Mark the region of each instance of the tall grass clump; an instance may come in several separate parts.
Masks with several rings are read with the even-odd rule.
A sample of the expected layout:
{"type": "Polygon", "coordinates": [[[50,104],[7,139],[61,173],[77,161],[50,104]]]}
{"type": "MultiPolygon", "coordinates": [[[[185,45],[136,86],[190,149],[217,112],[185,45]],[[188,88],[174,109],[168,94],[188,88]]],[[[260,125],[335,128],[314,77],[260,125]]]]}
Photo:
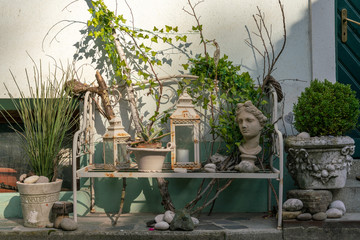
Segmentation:
{"type": "Polygon", "coordinates": [[[5,86],[9,96],[22,121],[22,124],[15,121],[9,121],[12,117],[6,110],[3,112],[7,113],[7,118],[11,128],[22,138],[22,146],[26,153],[29,164],[33,173],[39,176],[46,176],[52,181],[56,180],[58,167],[61,159],[60,152],[66,140],[69,136],[71,128],[76,124],[78,104],[77,100],[69,96],[71,89],[65,86],[66,81],[74,79],[75,72],[69,66],[65,69],[56,67],[52,73],[50,68],[47,76],[43,76],[41,62],[39,67],[35,65],[33,69],[33,77],[30,78],[27,70],[25,70],[28,89],[28,93],[26,93],[20,88],[25,85],[17,81],[12,73],[11,74],[19,93],[19,99],[15,98],[6,86],[5,86]]]}

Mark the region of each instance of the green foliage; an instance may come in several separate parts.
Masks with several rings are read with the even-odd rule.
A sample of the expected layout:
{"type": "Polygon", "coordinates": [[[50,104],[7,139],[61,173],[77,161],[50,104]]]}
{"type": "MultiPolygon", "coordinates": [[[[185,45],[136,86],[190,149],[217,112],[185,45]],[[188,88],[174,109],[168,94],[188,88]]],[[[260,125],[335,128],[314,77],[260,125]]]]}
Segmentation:
{"type": "Polygon", "coordinates": [[[150,144],[153,143],[160,142],[160,140],[164,137],[169,135],[170,133],[171,132],[163,134],[163,130],[162,128],[158,129],[153,128],[149,129],[142,124],[140,124],[142,132],[138,133],[138,137],[141,139],[138,141],[132,142],[131,145],[136,145],[142,143],[150,144]]]}
{"type": "Polygon", "coordinates": [[[209,110],[214,112],[210,118],[209,122],[211,129],[211,133],[221,137],[226,144],[228,154],[237,150],[242,138],[238,125],[235,120],[235,112],[237,103],[244,102],[249,99],[255,104],[259,103],[261,93],[260,89],[256,90],[254,82],[247,71],[240,74],[240,66],[234,66],[232,62],[228,60],[228,56],[224,55],[219,61],[216,68],[213,58],[209,56],[205,57],[199,56],[190,60],[190,64],[183,65],[185,69],[190,68],[190,73],[199,76],[198,80],[194,81],[183,80],[182,87],[188,86],[187,91],[197,105],[201,106],[204,110],[209,110]]]}
{"type": "Polygon", "coordinates": [[[343,135],[348,131],[356,127],[360,112],[359,108],[360,106],[359,101],[356,97],[355,92],[351,90],[350,85],[345,85],[337,82],[333,84],[327,80],[321,82],[315,79],[305,90],[298,99],[298,103],[294,104],[295,128],[300,132],[306,131],[312,136],[323,136],[328,135],[339,136],[343,135]]]}
{"type": "MultiPolygon", "coordinates": [[[[17,123],[11,123],[8,121],[12,128],[22,139],[22,145],[27,155],[33,173],[39,176],[45,176],[54,181],[56,178],[56,171],[61,159],[59,155],[64,143],[68,139],[69,131],[76,122],[76,114],[78,107],[78,101],[74,98],[69,98],[70,89],[63,86],[66,81],[74,79],[74,75],[70,68],[62,72],[62,76],[60,80],[56,79],[57,73],[50,73],[46,80],[43,80],[41,69],[34,69],[34,81],[30,80],[27,73],[27,82],[30,92],[28,96],[23,92],[13,76],[20,95],[18,102],[7,89],[9,95],[23,123],[23,126],[17,123]],[[30,87],[35,83],[35,88],[30,87]]],[[[6,119],[12,118],[8,112],[6,119]]]]}
{"type": "MultiPolygon", "coordinates": [[[[163,55],[163,51],[159,52],[154,49],[153,45],[159,43],[166,43],[172,46],[174,42],[187,42],[187,36],[179,33],[178,27],[166,25],[162,28],[158,27],[154,27],[152,31],[141,29],[126,25],[127,21],[122,15],[117,15],[112,11],[108,9],[103,0],[92,1],[93,8],[87,10],[91,13],[92,17],[88,22],[89,32],[88,34],[96,40],[101,40],[104,49],[111,62],[115,78],[118,79],[120,84],[137,84],[140,88],[145,89],[145,85],[142,83],[145,79],[149,81],[149,94],[153,95],[156,100],[156,105],[159,109],[161,94],[162,91],[156,91],[153,89],[161,84],[156,79],[156,74],[153,67],[160,66],[167,60],[163,55]],[[126,54],[127,62],[121,59],[116,49],[115,38],[116,38],[126,54]],[[131,76],[135,79],[128,79],[130,71],[138,73],[131,76]]],[[[151,117],[151,121],[156,118],[158,114],[151,117]]]]}

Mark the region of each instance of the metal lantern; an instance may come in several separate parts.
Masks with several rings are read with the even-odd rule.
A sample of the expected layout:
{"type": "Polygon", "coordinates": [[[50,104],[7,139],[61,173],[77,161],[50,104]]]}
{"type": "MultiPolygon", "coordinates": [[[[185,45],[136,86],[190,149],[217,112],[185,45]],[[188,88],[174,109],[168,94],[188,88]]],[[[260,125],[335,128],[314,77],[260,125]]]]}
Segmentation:
{"type": "Polygon", "coordinates": [[[130,167],[130,161],[127,152],[127,142],[131,136],[124,130],[124,128],[119,117],[115,117],[109,121],[109,126],[106,132],[103,136],[103,151],[104,169],[114,171],[117,167],[122,168],[126,168],[130,167]]]}
{"type": "Polygon", "coordinates": [[[199,129],[200,117],[196,112],[190,96],[185,92],[180,96],[176,111],[170,116],[171,136],[171,142],[174,148],[171,154],[171,162],[172,168],[181,168],[194,169],[201,168],[199,149],[199,137],[200,133],[199,129]]]}

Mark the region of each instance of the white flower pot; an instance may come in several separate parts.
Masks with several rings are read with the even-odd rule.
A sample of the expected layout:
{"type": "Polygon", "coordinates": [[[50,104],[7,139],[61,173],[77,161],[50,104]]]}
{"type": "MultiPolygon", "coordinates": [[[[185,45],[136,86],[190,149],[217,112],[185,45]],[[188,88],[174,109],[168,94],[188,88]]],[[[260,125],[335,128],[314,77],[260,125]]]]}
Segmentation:
{"type": "Polygon", "coordinates": [[[59,201],[59,197],[62,184],[62,180],[58,179],[56,182],[44,183],[24,184],[26,183],[17,182],[18,190],[20,194],[22,213],[25,227],[46,227],[46,225],[52,223],[53,221],[52,207],[55,202],[59,201]]]}

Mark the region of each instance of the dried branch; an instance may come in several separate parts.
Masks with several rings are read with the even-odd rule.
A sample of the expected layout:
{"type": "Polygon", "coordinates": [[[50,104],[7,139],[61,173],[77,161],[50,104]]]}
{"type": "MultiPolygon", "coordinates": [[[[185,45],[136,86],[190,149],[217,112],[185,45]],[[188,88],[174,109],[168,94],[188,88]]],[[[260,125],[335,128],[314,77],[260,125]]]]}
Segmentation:
{"type": "Polygon", "coordinates": [[[205,1],[203,0],[199,1],[193,5],[192,4],[190,0],[188,0],[188,4],[190,7],[192,12],[187,11],[185,8],[186,7],[183,7],[183,11],[184,11],[195,18],[200,35],[201,43],[203,43],[205,57],[207,60],[207,54],[206,43],[205,39],[203,35],[202,26],[200,23],[200,17],[198,17],[195,11],[195,8],[201,3],[205,1]]]}

